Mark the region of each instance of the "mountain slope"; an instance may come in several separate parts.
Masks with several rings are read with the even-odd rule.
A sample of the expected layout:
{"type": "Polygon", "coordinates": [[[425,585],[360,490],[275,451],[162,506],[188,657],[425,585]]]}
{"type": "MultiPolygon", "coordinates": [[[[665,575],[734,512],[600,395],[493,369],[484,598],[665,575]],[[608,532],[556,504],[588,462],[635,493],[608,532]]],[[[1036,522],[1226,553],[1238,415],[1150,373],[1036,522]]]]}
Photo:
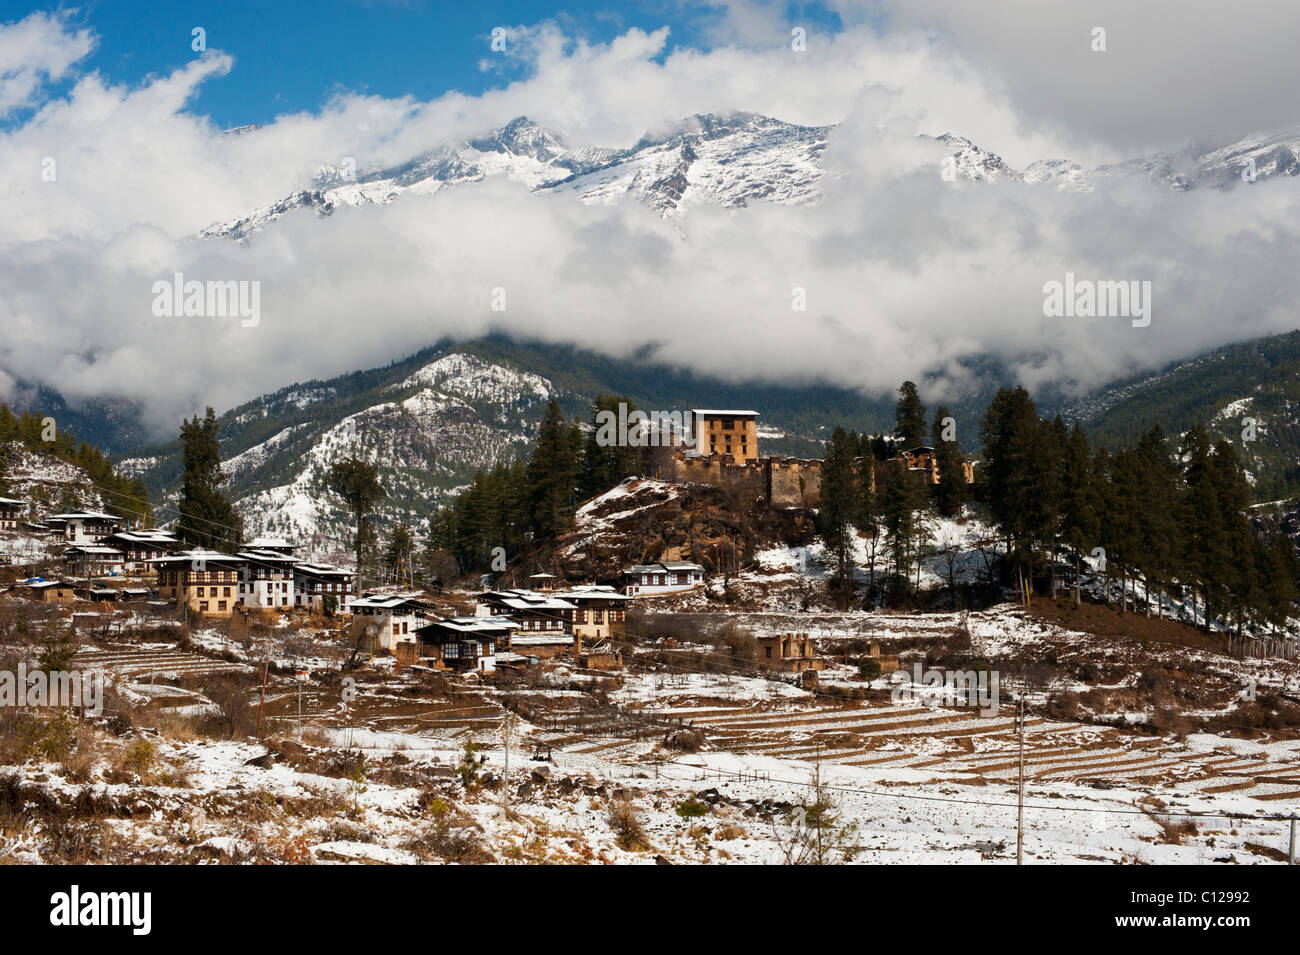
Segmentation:
{"type": "MultiPolygon", "coordinates": [[[[658,361],[652,348],[618,359],[569,347],[495,337],[462,344],[444,343],[386,367],[287,387],[231,410],[220,417],[222,451],[231,492],[245,516],[247,532],[285,534],[311,542],[317,555],[341,558],[348,548],[350,521],[325,484],[332,463],[353,453],[376,464],[390,496],[379,512],[381,530],[399,520],[421,529],[436,507],[471,479],[476,470],[512,460],[527,450],[548,399],[555,396],[567,416],[586,419],[594,396],[623,393],[641,410],[673,412],[699,407],[748,407],[760,411],[760,452],[821,457],[823,443],[836,425],[868,432],[892,427],[895,399],[823,385],[776,385],[708,379],[658,361]]],[[[1256,481],[1257,499],[1270,500],[1300,492],[1300,332],[1224,349],[1064,405],[1039,395],[1041,410],[1083,422],[1094,441],[1113,445],[1131,443],[1157,421],[1174,438],[1197,421],[1237,446],[1256,481]],[[1257,440],[1243,442],[1241,417],[1256,418],[1257,440]]],[[[166,502],[159,519],[172,518],[181,472],[179,445],[175,442],[142,451],[118,463],[123,472],[144,475],[156,500],[166,502]]],[[[993,386],[950,407],[967,450],[975,450],[978,421],[992,395],[993,386]]],[[[992,382],[1006,379],[991,367],[981,376],[992,382]]]]}
{"type": "Polygon", "coordinates": [[[1225,347],[1192,360],[1170,366],[1157,374],[1119,383],[1062,409],[1065,416],[1082,421],[1095,440],[1111,446],[1132,443],[1156,422],[1174,439],[1198,422],[1216,438],[1233,442],[1254,482],[1257,500],[1274,500],[1300,494],[1300,330],[1285,334],[1225,347]],[[1254,419],[1253,439],[1246,419],[1254,419]]]}

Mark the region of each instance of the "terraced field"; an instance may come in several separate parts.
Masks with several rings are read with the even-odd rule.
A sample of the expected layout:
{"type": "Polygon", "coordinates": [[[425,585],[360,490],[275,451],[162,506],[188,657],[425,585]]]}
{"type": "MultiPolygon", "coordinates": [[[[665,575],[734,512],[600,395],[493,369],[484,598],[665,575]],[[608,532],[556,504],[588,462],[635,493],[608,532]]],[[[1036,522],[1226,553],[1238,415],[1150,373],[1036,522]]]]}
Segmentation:
{"type": "MultiPolygon", "coordinates": [[[[658,718],[679,716],[690,726],[703,730],[714,749],[785,759],[902,770],[921,770],[928,776],[968,785],[1015,783],[1018,771],[1018,744],[1014,719],[1008,715],[983,717],[971,709],[849,704],[773,709],[761,704],[654,708],[658,718]]],[[[1049,721],[1032,715],[1025,719],[1025,772],[1027,780],[1038,783],[1068,782],[1103,788],[1121,785],[1160,788],[1176,785],[1181,790],[1209,793],[1238,792],[1265,801],[1300,799],[1300,766],[1223,749],[1199,749],[1174,740],[1131,734],[1118,729],[1049,721]]],[[[606,758],[617,758],[616,745],[600,747],[606,758]]]]}
{"type": "Polygon", "coordinates": [[[73,659],[73,665],[80,670],[104,670],[130,680],[153,676],[160,678],[242,672],[249,672],[253,669],[247,665],[216,659],[177,649],[169,645],[146,645],[100,650],[80,650],[73,659]]]}

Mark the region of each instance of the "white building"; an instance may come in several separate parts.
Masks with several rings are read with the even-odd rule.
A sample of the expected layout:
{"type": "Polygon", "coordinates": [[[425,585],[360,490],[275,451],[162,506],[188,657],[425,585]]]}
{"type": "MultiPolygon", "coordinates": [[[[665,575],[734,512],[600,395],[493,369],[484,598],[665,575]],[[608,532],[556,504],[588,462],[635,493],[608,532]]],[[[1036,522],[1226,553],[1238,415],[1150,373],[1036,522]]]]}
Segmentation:
{"type": "Polygon", "coordinates": [[[71,512],[52,515],[44,523],[62,528],[64,541],[75,544],[96,543],[123,528],[124,522],[119,518],[99,512],[71,512]]]}
{"type": "Polygon", "coordinates": [[[665,561],[660,563],[633,565],[623,571],[624,591],[628,596],[644,596],[688,591],[704,585],[704,568],[699,564],[681,561],[665,561]]]}
{"type": "Polygon", "coordinates": [[[238,553],[246,562],[242,569],[239,587],[239,601],[245,607],[287,611],[296,605],[295,574],[296,558],[276,551],[251,549],[238,553]]]}
{"type": "Polygon", "coordinates": [[[436,617],[435,609],[414,594],[373,593],[357,598],[351,602],[351,612],[355,618],[366,619],[377,628],[374,637],[376,646],[394,653],[398,651],[398,644],[413,644],[417,642],[416,630],[436,617]]]}

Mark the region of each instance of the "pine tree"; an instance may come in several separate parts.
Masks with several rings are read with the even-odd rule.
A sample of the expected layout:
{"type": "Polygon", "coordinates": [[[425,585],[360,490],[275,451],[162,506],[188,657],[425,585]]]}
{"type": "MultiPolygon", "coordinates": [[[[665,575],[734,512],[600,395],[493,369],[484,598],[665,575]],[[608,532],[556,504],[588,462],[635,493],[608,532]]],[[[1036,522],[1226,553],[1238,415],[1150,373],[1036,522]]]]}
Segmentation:
{"type": "Polygon", "coordinates": [[[910,381],[905,381],[899,389],[899,400],[896,406],[896,425],[894,434],[901,448],[907,450],[924,443],[926,431],[925,407],[920,401],[916,385],[910,381]]]}
{"type": "Polygon", "coordinates": [[[243,535],[242,520],[233,505],[220,489],[225,479],[222,473],[217,421],[214,410],[208,406],[205,417],[183,420],[180,436],[184,468],[176,533],[180,540],[193,546],[232,553],[241,542],[243,535]]]}
{"type": "Polygon", "coordinates": [[[582,498],[592,497],[616,485],[625,478],[641,472],[642,448],[618,442],[617,428],[610,443],[610,428],[601,428],[600,417],[602,413],[612,414],[617,421],[620,403],[626,407],[625,416],[637,409],[627,397],[619,395],[600,395],[593,401],[591,427],[585,436],[579,485],[582,498]]]}
{"type": "Polygon", "coordinates": [[[968,492],[960,447],[955,435],[951,441],[944,439],[945,421],[950,417],[947,407],[941,405],[936,412],[932,427],[932,439],[935,465],[938,471],[939,481],[934,490],[936,507],[942,516],[951,517],[957,514],[966,500],[968,492]]]}
{"type": "Polygon", "coordinates": [[[1296,548],[1289,538],[1283,535],[1277,535],[1259,544],[1258,575],[1261,582],[1261,616],[1277,633],[1286,627],[1300,593],[1296,586],[1300,576],[1300,563],[1297,559],[1296,548]]]}
{"type": "Polygon", "coordinates": [[[883,528],[881,514],[881,505],[877,489],[876,475],[878,466],[874,451],[879,435],[871,437],[863,434],[860,440],[856,471],[859,502],[857,513],[857,530],[869,539],[870,580],[867,601],[869,610],[876,588],[875,574],[878,544],[883,528]]]}
{"type": "Polygon", "coordinates": [[[1182,562],[1182,572],[1192,588],[1194,614],[1199,592],[1203,624],[1208,631],[1209,623],[1209,587],[1222,561],[1218,550],[1221,543],[1217,528],[1219,508],[1216,491],[1210,480],[1210,437],[1200,425],[1193,425],[1184,436],[1181,453],[1184,464],[1182,494],[1179,510],[1185,548],[1182,562]]]}
{"type": "Polygon", "coordinates": [[[817,518],[818,530],[834,562],[834,581],[844,598],[844,607],[852,600],[855,573],[854,548],[862,503],[856,466],[859,444],[856,434],[847,434],[842,427],[837,427],[827,447],[821,471],[820,502],[817,518]]]}
{"type": "Polygon", "coordinates": [[[545,417],[539,428],[537,441],[526,471],[531,506],[533,530],[538,537],[553,537],[570,526],[577,478],[577,448],[582,440],[579,428],[567,426],[557,401],[551,398],[545,417]]]}
{"type": "Polygon", "coordinates": [[[1214,580],[1210,583],[1211,605],[1221,613],[1234,615],[1239,632],[1249,605],[1246,595],[1253,576],[1253,536],[1247,515],[1251,500],[1250,489],[1236,451],[1230,442],[1221,439],[1215,445],[1209,460],[1209,478],[1217,499],[1216,530],[1213,541],[1216,563],[1214,580]]]}
{"type": "Polygon", "coordinates": [[[1101,496],[1087,441],[1081,426],[1076,422],[1067,441],[1064,452],[1061,536],[1063,544],[1075,552],[1075,604],[1081,603],[1082,556],[1099,545],[1101,518],[1101,496]]]}
{"type": "Polygon", "coordinates": [[[335,464],[330,470],[327,481],[329,488],[343,499],[352,515],[355,523],[355,552],[357,580],[356,589],[358,594],[362,592],[364,578],[368,575],[370,555],[374,553],[377,542],[377,536],[370,518],[379,502],[388,496],[379,481],[376,467],[354,456],[335,464]]]}
{"type": "Polygon", "coordinates": [[[888,545],[891,570],[891,585],[896,599],[904,596],[910,586],[911,573],[918,554],[918,536],[924,525],[917,515],[926,503],[926,492],[920,478],[909,470],[901,460],[895,460],[886,469],[887,474],[881,505],[882,524],[888,535],[888,545]]]}
{"type": "Polygon", "coordinates": [[[1157,424],[1143,436],[1135,449],[1142,483],[1140,495],[1141,505],[1138,521],[1140,537],[1140,564],[1146,580],[1148,617],[1153,613],[1151,590],[1161,594],[1171,583],[1179,571],[1180,555],[1183,551],[1182,528],[1178,519],[1180,492],[1180,468],[1173,459],[1163,430],[1157,424]]]}
{"type": "Polygon", "coordinates": [[[1034,532],[1038,529],[1039,493],[1035,478],[1042,473],[1037,461],[1040,431],[1036,409],[1026,390],[1019,387],[1013,390],[999,389],[981,421],[981,437],[984,449],[984,477],[989,509],[993,518],[1007,537],[1009,558],[1015,563],[1028,563],[1034,532]]]}

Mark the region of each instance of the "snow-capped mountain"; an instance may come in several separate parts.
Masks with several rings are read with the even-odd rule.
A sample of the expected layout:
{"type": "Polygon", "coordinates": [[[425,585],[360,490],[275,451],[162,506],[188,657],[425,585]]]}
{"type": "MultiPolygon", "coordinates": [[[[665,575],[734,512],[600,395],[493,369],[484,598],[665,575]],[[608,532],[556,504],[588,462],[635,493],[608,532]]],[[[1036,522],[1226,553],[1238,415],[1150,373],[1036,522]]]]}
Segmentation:
{"type": "Polygon", "coordinates": [[[208,226],[200,236],[242,239],[295,208],[313,208],[321,215],[330,215],[337,207],[388,203],[405,194],[429,195],[445,188],[504,175],[537,191],[552,190],[571,194],[585,202],[609,202],[626,195],[643,202],[660,213],[672,212],[687,198],[739,207],[757,198],[796,205],[819,200],[820,157],[830,127],[804,127],[753,114],[695,115],[663,134],[646,137],[627,149],[588,147],[570,149],[556,135],[525,117],[518,117],[502,128],[460,144],[440,145],[400,165],[354,176],[351,170],[333,166],[322,167],[316,175],[313,189],[301,191],[240,218],[208,226]]]}
{"type": "MultiPolygon", "coordinates": [[[[388,377],[348,394],[345,382],[293,386],[245,404],[221,417],[223,468],[231,495],[244,518],[247,535],[285,536],[302,542],[305,550],[321,558],[346,560],[352,532],[350,518],[326,486],[332,464],[354,455],[375,465],[388,495],[378,515],[385,528],[401,521],[421,532],[432,511],[451,493],[468,482],[477,470],[510,460],[528,444],[546,401],[557,391],[548,379],[464,353],[450,351],[409,367],[396,366],[388,377]]],[[[175,505],[176,446],[119,462],[119,468],[145,477],[170,507],[175,505]]],[[[165,506],[160,515],[164,521],[175,515],[165,506]]]]}
{"type": "MultiPolygon", "coordinates": [[[[539,193],[566,194],[588,203],[607,203],[630,197],[662,215],[677,214],[695,202],[740,208],[756,201],[812,206],[821,200],[822,155],[831,145],[833,126],[807,127],[748,112],[693,115],[667,131],[647,135],[628,148],[570,147],[559,136],[521,115],[501,128],[463,142],[438,145],[399,165],[362,172],[338,166],[321,166],[310,187],[233,220],[210,224],[199,236],[243,240],[292,210],[309,207],[324,217],[341,207],[389,203],[406,194],[426,195],[504,175],[539,193]]],[[[1088,170],[1065,158],[1041,159],[1017,171],[996,154],[950,131],[931,138],[948,150],[956,177],[977,182],[1009,181],[1083,192],[1092,191],[1102,179],[1136,176],[1173,189],[1230,188],[1243,182],[1300,174],[1300,127],[1269,134],[1254,135],[1218,149],[1189,148],[1178,153],[1160,153],[1088,170]]]]}

